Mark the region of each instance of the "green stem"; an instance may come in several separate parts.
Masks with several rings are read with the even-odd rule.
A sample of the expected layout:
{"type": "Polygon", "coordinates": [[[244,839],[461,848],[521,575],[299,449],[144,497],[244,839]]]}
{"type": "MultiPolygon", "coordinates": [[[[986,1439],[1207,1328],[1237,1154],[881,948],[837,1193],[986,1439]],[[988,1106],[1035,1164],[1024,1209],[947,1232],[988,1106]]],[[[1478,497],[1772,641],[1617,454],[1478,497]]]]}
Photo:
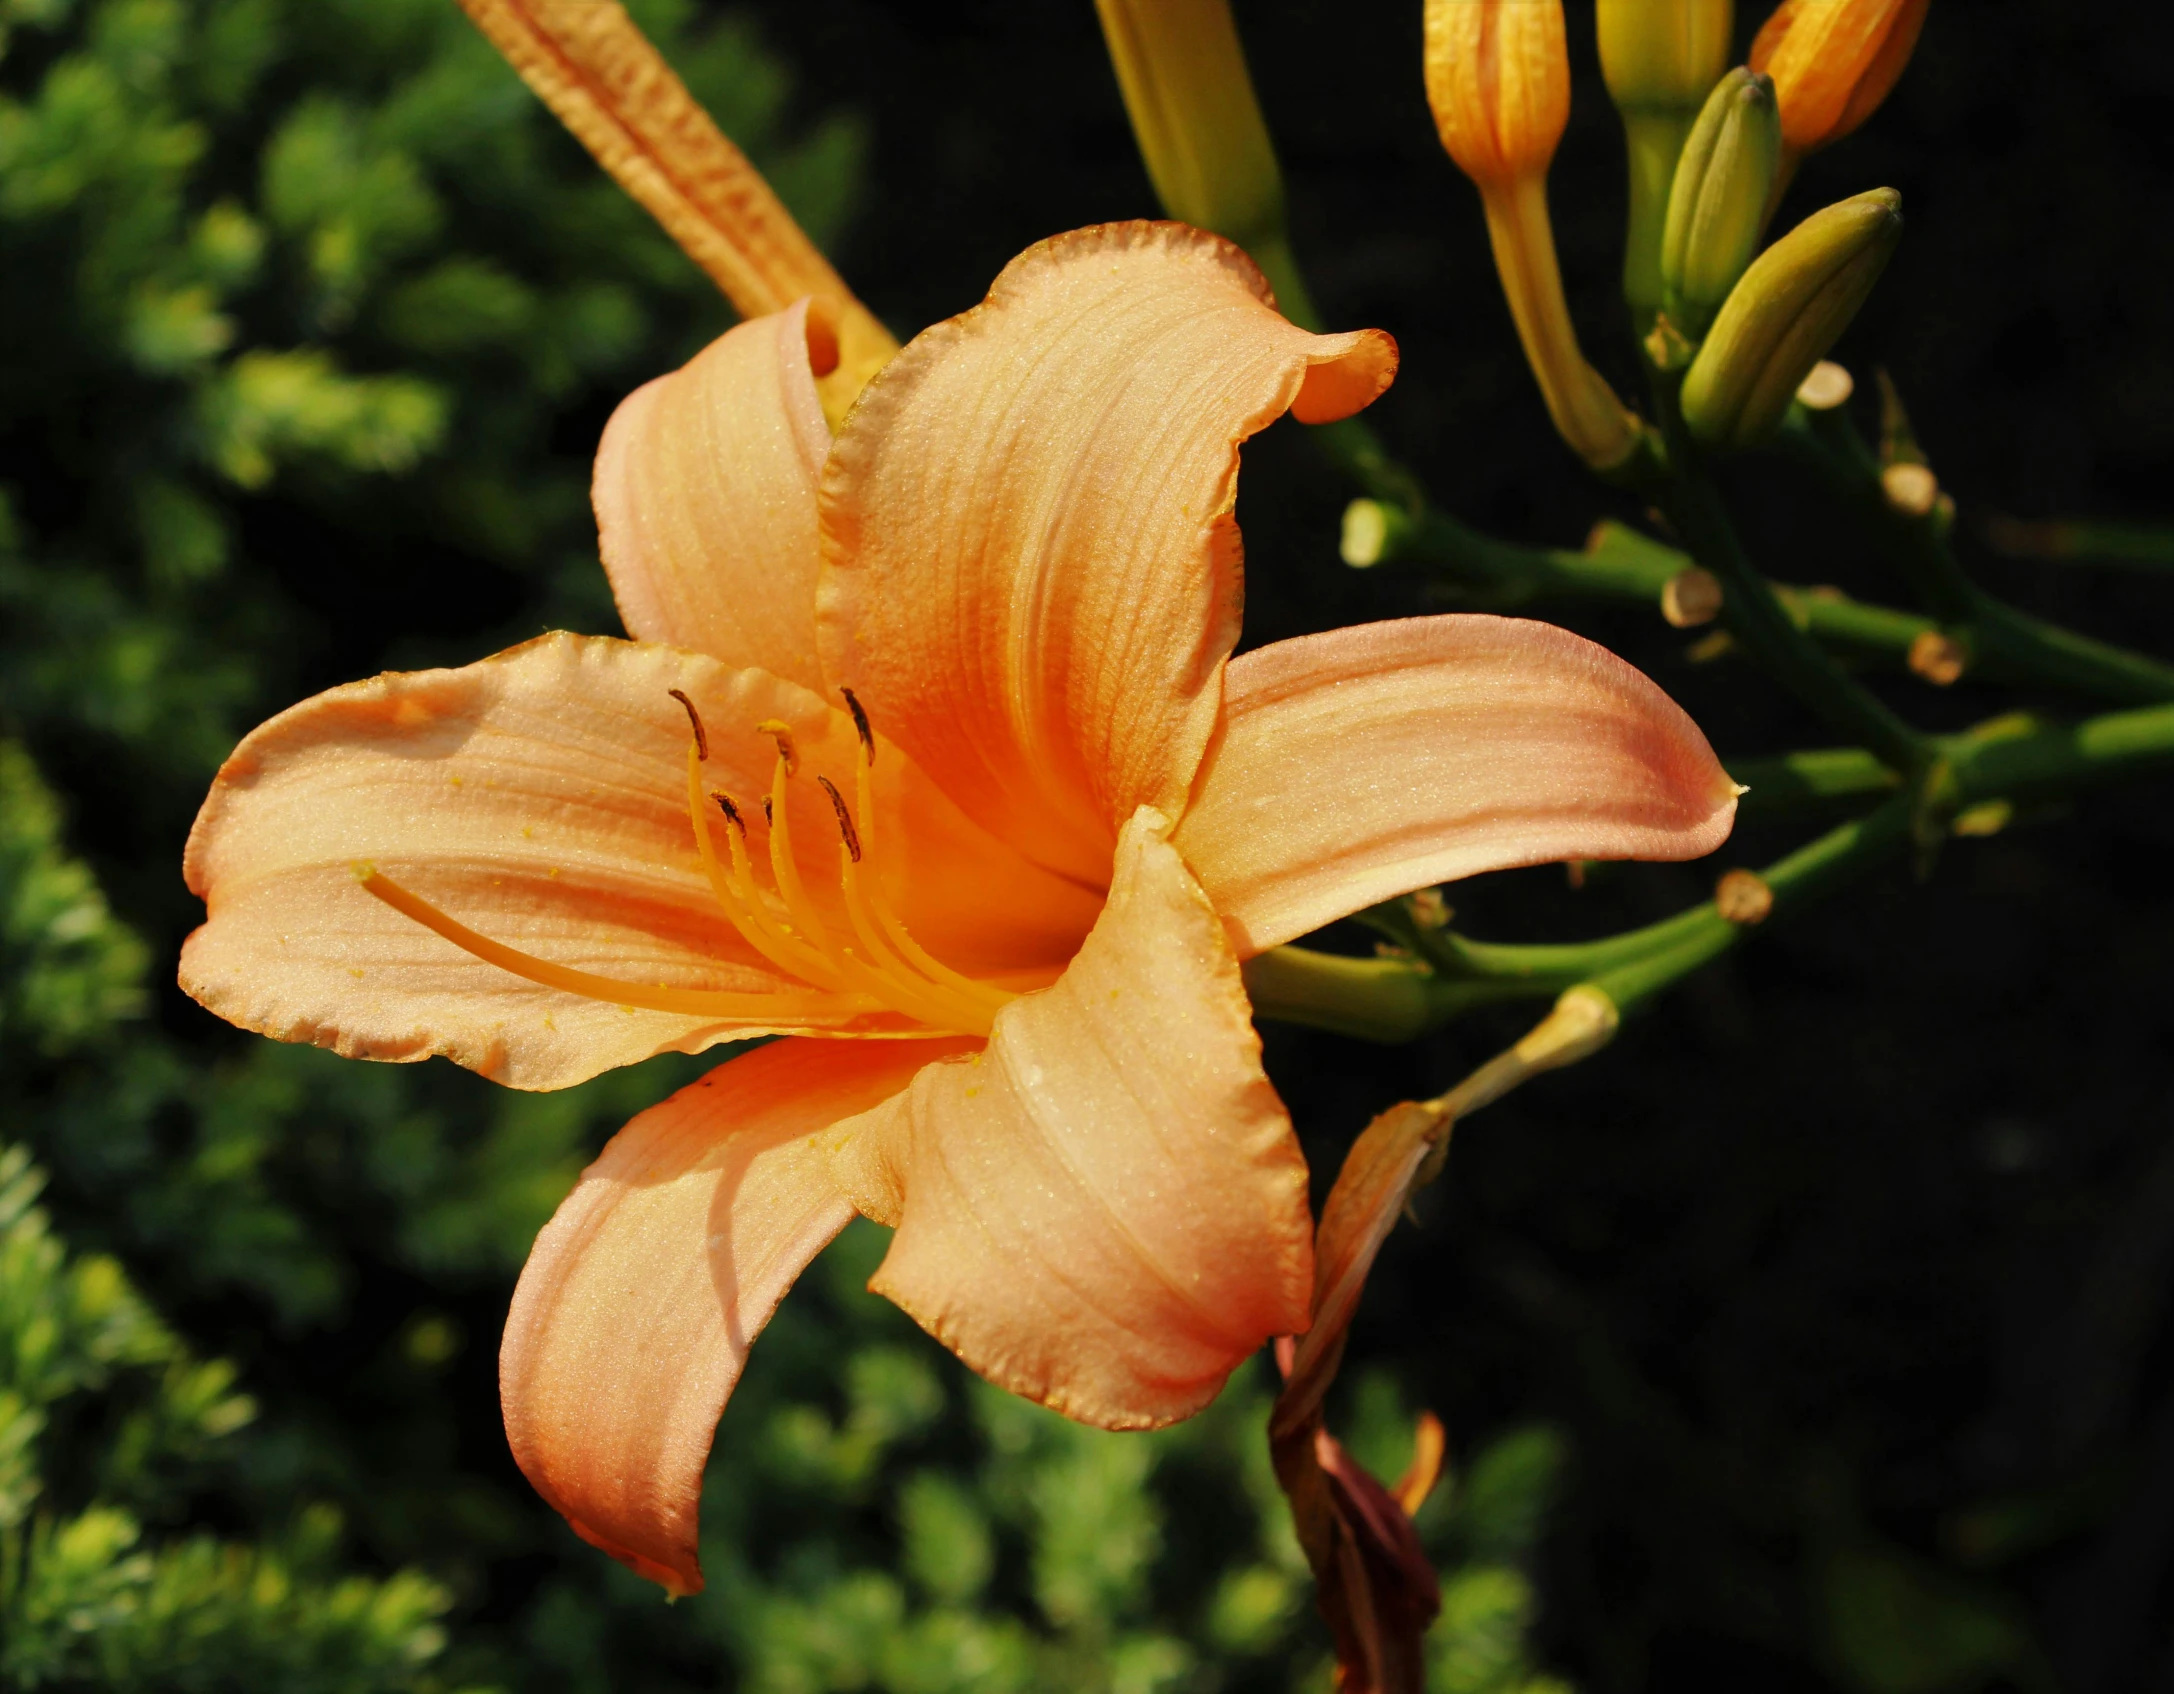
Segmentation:
{"type": "Polygon", "coordinates": [[[1915,773],[1929,762],[1929,742],[1866,689],[1852,679],[1786,608],[1770,582],[1752,567],[1710,482],[1693,462],[1691,444],[1668,407],[1670,474],[1656,492],[1694,556],[1723,582],[1724,616],[1727,629],[1772,676],[1837,731],[1868,748],[1896,770],[1915,773]]]}
{"type": "Polygon", "coordinates": [[[1490,1004],[1529,997],[1536,990],[1514,977],[1461,983],[1438,976],[1408,959],[1346,957],[1285,945],[1244,961],[1243,974],[1255,1015],[1385,1044],[1406,1043],[1468,1012],[1490,1004]]]}
{"type": "Polygon", "coordinates": [[[1633,108],[1623,112],[1629,167],[1629,211],[1623,275],[1624,296],[1632,311],[1634,334],[1642,339],[1651,329],[1662,304],[1660,252],[1669,196],[1683,145],[1697,118],[1697,110],[1673,107],[1633,108]]]}
{"type": "MultiPolygon", "coordinates": [[[[1917,809],[1914,795],[1898,795],[1864,817],[1841,825],[1758,873],[1774,897],[1771,912],[1762,924],[1824,897],[1909,841],[1917,809]]],[[[1754,926],[1729,921],[1709,902],[1692,911],[1697,923],[1685,923],[1682,937],[1667,947],[1597,974],[1590,980],[1626,1014],[1752,934],[1754,926]]]]}
{"type": "MultiPolygon", "coordinates": [[[[1422,929],[1405,903],[1394,902],[1361,915],[1403,949],[1398,957],[1351,960],[1297,947],[1278,948],[1245,962],[1245,977],[1259,1015],[1385,1042],[1407,1041],[1481,1005],[1553,996],[1588,982],[1629,1011],[1760,928],[1733,923],[1710,900],[1652,925],[1582,944],[1520,945],[1478,942],[1449,931],[1422,929]]],[[[2050,724],[2020,717],[1997,719],[1934,744],[1943,805],[1953,810],[1987,801],[2048,799],[2174,764],[2174,704],[2101,715],[2077,724],[2050,724]]],[[[1759,875],[1774,896],[1769,922],[1821,899],[1864,870],[1918,842],[1925,823],[1925,794],[1912,787],[1766,867],[1759,875]]],[[[1875,767],[1862,751],[1838,750],[1777,760],[1811,782],[1868,792],[1875,767]]],[[[1880,771],[1892,791],[1893,773],[1880,771]]]]}
{"type": "Polygon", "coordinates": [[[1887,794],[1900,786],[1901,778],[1870,753],[1858,748],[1806,749],[1773,758],[1730,760],[1725,763],[1732,777],[1747,789],[1739,804],[1744,811],[1780,811],[1887,794]]]}
{"type": "MultiPolygon", "coordinates": [[[[1416,511],[1377,499],[1360,503],[1347,518],[1347,554],[1367,564],[1413,559],[1441,571],[1446,587],[1478,604],[1499,609],[1540,601],[1594,601],[1658,606],[1667,583],[1694,564],[1691,556],[1612,520],[1598,525],[1584,550],[1534,548],[1496,540],[1424,505],[1416,511]]],[[[1774,585],[1787,615],[1810,636],[1844,656],[1904,668],[1913,642],[1939,626],[1924,616],[1859,602],[1833,589],[1774,585]]]]}
{"type": "Polygon", "coordinates": [[[1965,574],[1950,544],[1951,513],[1938,508],[1920,515],[1901,510],[1885,496],[1879,461],[1842,407],[1821,412],[1793,414],[1783,438],[1830,481],[1872,531],[1878,545],[1905,577],[1913,592],[1969,654],[1973,671],[2056,686],[2104,699],[2135,704],[2174,701],[2174,666],[2038,619],[1988,593],[1965,574]]]}
{"type": "MultiPolygon", "coordinates": [[[[1244,975],[1257,1015],[1388,1043],[1406,1042],[1482,1005],[1554,996],[1579,983],[1593,983],[1626,1011],[1720,953],[1747,932],[1707,902],[1650,926],[1590,943],[1534,946],[1481,943],[1444,931],[1412,934],[1423,954],[1398,958],[1350,959],[1296,947],[1279,947],[1244,963],[1244,975]]],[[[1898,796],[1867,817],[1845,823],[1760,873],[1775,894],[1775,910],[1802,904],[1907,840],[1916,809],[1914,796],[1898,796]]]]}
{"type": "Polygon", "coordinates": [[[2100,715],[2076,724],[2044,723],[2025,717],[1997,720],[1952,743],[1951,764],[1960,797],[1965,802],[1999,799],[2038,800],[2059,797],[2174,764],[2174,703],[2100,715]]]}

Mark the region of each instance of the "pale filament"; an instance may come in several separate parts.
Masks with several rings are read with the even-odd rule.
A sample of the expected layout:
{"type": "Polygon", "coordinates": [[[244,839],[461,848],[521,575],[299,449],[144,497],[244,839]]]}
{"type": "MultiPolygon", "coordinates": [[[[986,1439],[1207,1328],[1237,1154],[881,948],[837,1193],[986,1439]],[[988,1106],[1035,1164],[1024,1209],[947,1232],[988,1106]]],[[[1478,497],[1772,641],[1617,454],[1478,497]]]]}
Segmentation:
{"type": "Polygon", "coordinates": [[[462,924],[368,865],[357,865],[355,874],[367,892],[474,956],[522,978],[575,995],[623,1005],[703,1017],[800,1022],[862,1009],[849,998],[813,993],[737,993],[634,983],[552,963],[490,939],[462,924]]]}
{"type": "Polygon", "coordinates": [[[710,833],[701,773],[708,740],[692,702],[673,691],[687,712],[693,734],[687,753],[687,803],[698,854],[714,899],[749,945],[779,971],[809,986],[800,991],[742,993],[634,983],[553,963],[482,936],[366,864],[355,868],[365,890],[479,959],[540,985],[609,1003],[698,1016],[795,1026],[837,1022],[872,1012],[891,1011],[935,1031],[988,1035],[995,1015],[1015,994],[947,967],[919,945],[885,899],[873,867],[872,734],[856,700],[847,695],[861,742],[854,786],[858,824],[834,785],[818,777],[838,816],[841,895],[856,947],[835,939],[801,879],[789,822],[789,785],[800,763],[787,726],[773,721],[757,727],[777,741],[779,752],[765,809],[771,821],[767,856],[775,893],[761,887],[747,840],[747,826],[728,795],[714,795],[725,818],[729,861],[720,859],[710,833]]]}

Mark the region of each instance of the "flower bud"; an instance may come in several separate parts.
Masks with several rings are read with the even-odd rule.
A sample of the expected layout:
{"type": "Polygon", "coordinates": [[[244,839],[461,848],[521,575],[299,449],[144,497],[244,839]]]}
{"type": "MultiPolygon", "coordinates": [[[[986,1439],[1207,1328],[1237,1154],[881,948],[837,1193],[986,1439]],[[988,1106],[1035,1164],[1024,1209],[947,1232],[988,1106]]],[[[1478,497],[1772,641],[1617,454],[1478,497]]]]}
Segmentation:
{"type": "Polygon", "coordinates": [[[1105,36],[1143,159],[1162,205],[1170,217],[1224,235],[1244,247],[1283,236],[1284,196],[1281,176],[1226,0],[1096,0],[1105,36]]]}
{"type": "Polygon", "coordinates": [[[1900,195],[1880,188],[1816,212],[1757,258],[1731,291],[1680,390],[1682,415],[1693,437],[1709,447],[1739,447],[1757,444],[1777,429],[1799,385],[1854,318],[1890,257],[1901,233],[1900,195]]]}
{"type": "Polygon", "coordinates": [[[1828,145],[1859,127],[1885,99],[1907,64],[1925,21],[1930,0],[1783,0],[1755,39],[1748,62],[1773,79],[1780,104],[1784,142],[1790,154],[1800,155],[1828,145]]]}
{"type": "Polygon", "coordinates": [[[1708,94],[1727,66],[1733,30],[1733,0],[1597,0],[1598,41],[1605,81],[1624,122],[1629,175],[1623,283],[1638,334],[1646,333],[1663,302],[1658,261],[1663,221],[1679,153],[1708,94]]]}
{"type": "Polygon", "coordinates": [[[1425,0],[1425,72],[1427,92],[1446,151],[1480,189],[1499,275],[1530,366],[1558,432],[1587,462],[1604,471],[1625,464],[1637,447],[1641,428],[1597,371],[1584,358],[1569,316],[1546,201],[1546,171],[1569,118],[1569,73],[1561,0],[1425,0]]]}
{"type": "Polygon", "coordinates": [[[1483,188],[1544,176],[1568,121],[1570,77],[1561,0],[1427,0],[1424,17],[1424,67],[1427,92],[1444,147],[1459,167],[1483,188]]]}
{"type": "Polygon", "coordinates": [[[1765,212],[1780,163],[1781,130],[1772,84],[1761,74],[1739,68],[1715,86],[1683,148],[1669,199],[1660,256],[1664,306],[1679,330],[1693,338],[1701,335],[1753,257],[1765,220],[1765,212]]]}
{"type": "Polygon", "coordinates": [[[1598,45],[1605,82],[1618,109],[1626,114],[1654,110],[1690,115],[1698,111],[1728,63],[1733,27],[1733,0],[1597,0],[1598,45]]]}

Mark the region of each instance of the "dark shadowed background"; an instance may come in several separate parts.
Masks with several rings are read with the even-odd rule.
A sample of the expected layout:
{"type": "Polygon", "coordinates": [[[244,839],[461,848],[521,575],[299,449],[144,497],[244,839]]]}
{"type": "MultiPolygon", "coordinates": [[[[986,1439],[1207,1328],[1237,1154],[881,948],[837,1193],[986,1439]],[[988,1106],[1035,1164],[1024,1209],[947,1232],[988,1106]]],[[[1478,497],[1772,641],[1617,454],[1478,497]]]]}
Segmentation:
{"type": "MultiPolygon", "coordinates": [[[[2039,1630],[2047,1664],[2009,1667],[2018,1686],[2174,1688],[2174,1019],[2166,986],[2174,793],[2163,781],[1947,851],[1923,885],[1886,877],[1707,972],[1600,1058],[1461,1127],[1446,1179],[1376,1273],[1354,1355],[1387,1358],[1459,1438],[1540,1411],[1574,1433],[1576,1476],[1549,1544],[1546,1639],[1594,1687],[1819,1687],[1856,1673],[1934,1687],[1987,1623],[1950,1617],[1918,1666],[1875,1670],[1854,1636],[1909,1629],[1970,1593],[2013,1596],[2039,1630]]],[[[2174,579],[2000,560],[1981,541],[1987,516],[2165,516],[2174,446],[2174,204],[2162,139],[2174,117],[2174,29],[2147,7],[1976,0],[1935,5],[1908,77],[1868,128],[1807,165],[1783,219],[1876,184],[1903,192],[1903,248],[1838,356],[1892,371],[1961,518],[1965,557],[2020,602],[2102,633],[2174,651],[2174,579]]],[[[1636,517],[1589,481],[1550,434],[1493,282],[1475,195],[1438,150],[1417,74],[1418,6],[1254,3],[1238,15],[1290,186],[1295,244],[1333,327],[1386,326],[1405,359],[1376,424],[1458,515],[1523,540],[1573,545],[1598,516],[1636,517]]],[[[840,251],[849,276],[902,328],[967,304],[984,274],[1045,230],[1152,210],[1086,7],[897,7],[794,1],[764,14],[817,83],[872,115],[871,198],[840,251]]],[[[1436,604],[1419,580],[1342,571],[1333,549],[1341,489],[1287,424],[1251,448],[1242,484],[1251,642],[1436,604]]],[[[1558,237],[1587,351],[1629,391],[1626,317],[1614,293],[1621,151],[1591,48],[1590,7],[1571,5],[1575,111],[1552,178],[1558,237]]],[[[1475,1025],[1398,1052],[1288,1032],[1270,1035],[1271,1066],[1325,1168],[1373,1110],[1449,1083],[1515,1029],[1475,1025]]],[[[1557,872],[1494,877],[1452,896],[1471,932],[1500,940],[1603,933],[1695,899],[1711,869],[1636,867],[1572,895],[1557,872]]],[[[1580,620],[1688,703],[1725,756],[1817,742],[1819,733],[1755,676],[1686,662],[1687,639],[1652,619],[1580,620]]],[[[1855,537],[1785,485],[1748,476],[1746,509],[1775,573],[1903,602],[1855,537]]],[[[1889,689],[1920,720],[1953,725],[1999,709],[1999,695],[1889,689]]],[[[1793,838],[1789,826],[1747,827],[1722,858],[1756,864],[1793,838]]]]}
{"type": "MultiPolygon", "coordinates": [[[[850,1643],[897,1620],[838,1573],[938,1506],[892,1506],[869,1453],[1041,1455],[918,1340],[829,1276],[728,1414],[709,1509],[733,1611],[669,1613],[571,1544],[513,1476],[497,1431],[492,1357],[507,1288],[536,1222],[624,1115],[700,1067],[675,1061],[550,1102],[268,1049],[219,1026],[165,985],[194,908],[177,883],[180,842],[214,760],[251,721],[314,690],[389,666],[463,662],[546,626],[613,630],[579,494],[615,396],[686,355],[726,321],[704,285],[483,62],[405,0],[383,7],[196,6],[156,97],[208,116],[191,217],[231,183],[273,233],[270,257],[226,294],[244,344],[327,346],[356,378],[436,384],[434,425],[388,389],[277,404],[226,383],[220,350],[143,353],[148,261],[105,283],[93,214],[48,213],[22,126],[0,120],[0,353],[9,561],[0,575],[0,734],[21,740],[112,910],[148,944],[150,1012],[110,1038],[18,1039],[7,1130],[53,1172],[47,1206],[70,1241],[113,1252],[193,1350],[235,1359],[264,1412],[238,1456],[136,1516],[246,1538],[300,1497],[337,1502],[359,1568],[423,1567],[442,1583],[454,1645],[429,1687],[995,1688],[998,1672],[867,1669],[850,1643]],[[215,514],[209,566],[143,513],[156,474],[215,514]],[[213,22],[276,16],[279,45],[221,95],[213,22]],[[788,1569],[765,1551],[814,1501],[846,1527],[788,1569]],[[440,210],[411,216],[383,156],[401,148],[440,210]],[[268,164],[314,100],[335,114],[268,164]],[[786,1660],[756,1635],[835,1642],[786,1660]],[[879,1362],[838,1386],[846,1341],[879,1362]]],[[[1350,1355],[1447,1420],[1456,1456],[1539,1424],[1567,1457],[1535,1549],[1538,1662],[1589,1690],[2174,1690],[2174,907],[2174,783],[2161,779],[1945,848],[1922,881],[1889,873],[1704,971],[1594,1059],[1474,1118],[1377,1271],[1350,1355]]],[[[1967,562],[2026,607],[2174,656],[2174,574],[2004,559],[1984,542],[1991,516],[2174,518],[2173,24],[2154,8],[2030,0],[1937,0],[1909,75],[1866,130],[1806,165],[1783,217],[1881,183],[1904,194],[1904,245],[1837,357],[1894,375],[1959,518],[1967,562]]],[[[702,93],[786,186],[858,292],[903,335],[972,304],[1008,257],[1055,230],[1155,212],[1088,6],[760,0],[731,8],[661,5],[702,93]]],[[[1513,539],[1574,546],[1601,516],[1640,520],[1552,438],[1494,283],[1475,195],[1438,149],[1419,85],[1417,0],[1241,0],[1237,13],[1289,181],[1295,247],[1331,327],[1384,326],[1403,346],[1402,376],[1372,416],[1448,510],[1513,539]]],[[[1335,552],[1346,489],[1287,422],[1246,451],[1247,643],[1455,604],[1417,570],[1348,571],[1335,552]]],[[[1596,936],[1699,900],[1722,864],[1758,864],[1823,825],[1759,818],[1713,864],[1495,876],[1451,891],[1461,927],[1490,940],[1596,936]]],[[[1480,1017],[1403,1050],[1271,1028],[1267,1054],[1323,1181],[1371,1113],[1450,1084],[1520,1027],[1480,1017]]],[[[1622,159],[1582,0],[1571,0],[1576,107],[1552,180],[1558,238],[1587,352],[1628,391],[1634,375],[1616,283],[1622,159]]],[[[1744,665],[1690,661],[1687,635],[1629,612],[1564,619],[1634,659],[1692,710],[1726,759],[1821,743],[1820,731],[1744,665]]],[[[1105,1611],[1184,1635],[1206,1522],[1180,1456],[1157,1534],[1079,1519],[1105,1611]]],[[[1864,545],[1785,476],[1755,465],[1737,479],[1748,529],[1774,575],[1903,603],[1864,545]]],[[[1296,1611],[1232,1670],[1039,1671],[1040,1686],[1279,1688],[1319,1642],[1296,1611]]],[[[60,5],[20,11],[0,77],[22,109],[81,35],[60,5]]],[[[2033,700],[1899,679],[1879,686],[1920,722],[1951,727],[2033,700]]],[[[989,1484],[996,1547],[1057,1521],[1039,1484],[989,1484]]],[[[105,4],[101,55],[124,68],[149,5],[105,4]]],[[[49,1459],[51,1502],[81,1504],[107,1484],[66,1456],[49,1459]]],[[[1098,1457],[1064,1473],[1083,1497],[1135,1485],[1098,1457]]]]}

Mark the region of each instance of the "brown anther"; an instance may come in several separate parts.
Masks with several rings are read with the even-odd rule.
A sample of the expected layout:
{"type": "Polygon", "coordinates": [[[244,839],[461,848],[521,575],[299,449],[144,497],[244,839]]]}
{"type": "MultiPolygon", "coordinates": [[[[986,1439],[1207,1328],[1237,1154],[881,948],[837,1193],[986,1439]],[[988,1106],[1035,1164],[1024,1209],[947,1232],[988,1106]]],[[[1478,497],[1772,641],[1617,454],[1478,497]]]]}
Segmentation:
{"type": "Polygon", "coordinates": [[[668,690],[669,694],[681,704],[689,720],[699,759],[706,761],[709,755],[705,728],[695,706],[685,693],[675,688],[668,690]]]}
{"type": "Polygon", "coordinates": [[[1717,912],[1726,922],[1747,927],[1764,921],[1773,910],[1774,896],[1771,886],[1754,871],[1738,868],[1726,872],[1717,882],[1714,898],[1717,912]]]}
{"type": "Polygon", "coordinates": [[[729,823],[744,833],[745,825],[735,804],[729,796],[721,792],[712,792],[710,797],[718,806],[729,823]]]}
{"type": "Polygon", "coordinates": [[[757,732],[774,739],[788,777],[798,775],[799,759],[790,727],[781,720],[769,718],[756,725],[757,732]]]}
{"type": "Polygon", "coordinates": [[[1719,579],[1703,568],[1690,567],[1673,574],[1663,586],[1660,598],[1660,610],[1665,621],[1675,628],[1692,628],[1711,622],[1723,608],[1724,593],[1719,579]]]}
{"type": "Polygon", "coordinates": [[[851,688],[840,687],[840,692],[853,719],[866,761],[872,766],[874,758],[875,746],[869,718],[851,688]]]}
{"type": "Polygon", "coordinates": [[[771,796],[765,795],[762,801],[762,807],[767,825],[775,825],[773,803],[771,796]]]}
{"type": "Polygon", "coordinates": [[[818,781],[829,797],[835,813],[843,841],[853,862],[859,863],[862,856],[859,838],[849,811],[838,789],[827,777],[819,776],[818,781]]]}
{"type": "Polygon", "coordinates": [[[1937,630],[1925,630],[1914,638],[1907,654],[1907,666],[1914,674],[1936,686],[1947,687],[1960,679],[1967,668],[1968,652],[1956,640],[1937,630]]]}

